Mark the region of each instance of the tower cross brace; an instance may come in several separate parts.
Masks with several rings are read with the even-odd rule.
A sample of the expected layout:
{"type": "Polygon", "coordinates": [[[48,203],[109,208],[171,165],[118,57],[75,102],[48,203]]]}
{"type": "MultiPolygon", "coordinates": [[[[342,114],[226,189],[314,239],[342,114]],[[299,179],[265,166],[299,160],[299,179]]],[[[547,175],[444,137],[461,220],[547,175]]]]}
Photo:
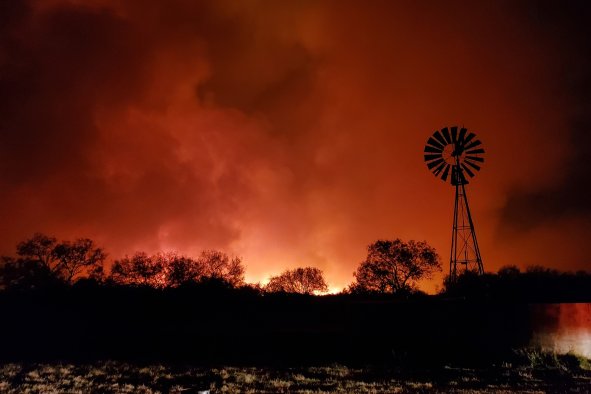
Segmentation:
{"type": "Polygon", "coordinates": [[[480,275],[484,273],[482,260],[467,197],[465,186],[465,179],[460,166],[456,157],[455,186],[455,195],[454,212],[452,234],[452,243],[450,261],[450,272],[449,277],[452,282],[456,281],[458,276],[461,272],[470,271],[475,272],[480,275]]]}

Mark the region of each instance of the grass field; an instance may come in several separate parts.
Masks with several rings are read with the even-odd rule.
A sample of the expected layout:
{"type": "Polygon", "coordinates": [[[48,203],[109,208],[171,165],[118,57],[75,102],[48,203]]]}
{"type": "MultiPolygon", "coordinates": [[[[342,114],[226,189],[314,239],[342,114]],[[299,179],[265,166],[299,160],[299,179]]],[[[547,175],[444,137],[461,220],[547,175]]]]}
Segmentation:
{"type": "Polygon", "coordinates": [[[208,390],[212,393],[394,393],[417,392],[461,393],[538,392],[574,392],[585,393],[591,391],[591,375],[588,360],[572,356],[562,357],[533,352],[522,355],[524,362],[517,366],[508,363],[484,369],[475,369],[444,367],[435,369],[363,368],[351,368],[340,365],[293,368],[256,368],[234,367],[201,368],[159,365],[141,365],[110,361],[90,364],[63,364],[57,363],[25,364],[11,363],[0,366],[0,393],[195,393],[208,390]]]}

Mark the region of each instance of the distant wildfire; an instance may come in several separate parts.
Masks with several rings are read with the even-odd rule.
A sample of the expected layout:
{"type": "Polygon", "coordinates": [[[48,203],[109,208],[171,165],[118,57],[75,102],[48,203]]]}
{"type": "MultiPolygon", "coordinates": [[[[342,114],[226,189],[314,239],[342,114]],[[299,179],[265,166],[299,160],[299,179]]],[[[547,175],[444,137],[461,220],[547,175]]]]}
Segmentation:
{"type": "MultiPolygon", "coordinates": [[[[323,270],[331,289],[347,287],[369,244],[379,239],[425,240],[444,256],[449,253],[454,190],[431,176],[423,160],[424,144],[435,130],[458,124],[477,134],[486,148],[486,164],[467,188],[485,270],[493,273],[505,265],[540,265],[561,270],[589,270],[591,224],[590,87],[591,76],[590,3],[491,1],[377,1],[329,0],[325,1],[59,0],[17,0],[0,2],[0,255],[12,253],[15,244],[38,231],[61,239],[90,238],[106,249],[110,262],[140,250],[150,254],[171,251],[197,257],[202,250],[221,250],[245,259],[247,281],[257,282],[288,269],[309,265],[323,270]]],[[[446,272],[420,283],[425,292],[436,293],[446,272]]]]}

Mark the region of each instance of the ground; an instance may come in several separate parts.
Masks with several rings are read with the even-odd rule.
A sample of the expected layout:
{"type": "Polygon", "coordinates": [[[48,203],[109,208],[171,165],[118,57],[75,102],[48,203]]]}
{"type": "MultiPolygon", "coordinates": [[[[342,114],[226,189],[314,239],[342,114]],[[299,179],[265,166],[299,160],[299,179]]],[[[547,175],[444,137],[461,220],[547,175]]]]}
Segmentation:
{"type": "Polygon", "coordinates": [[[318,367],[278,368],[219,367],[214,368],[156,365],[142,365],[110,361],[88,364],[49,363],[31,364],[8,363],[0,366],[0,393],[87,393],[93,392],[110,393],[195,393],[208,390],[212,393],[394,393],[417,392],[452,393],[480,393],[525,392],[530,393],[563,392],[585,393],[591,391],[591,372],[583,365],[569,366],[563,363],[552,365],[537,365],[533,359],[530,365],[514,366],[506,362],[502,365],[479,369],[445,367],[415,370],[387,367],[357,368],[335,365],[318,367]]]}

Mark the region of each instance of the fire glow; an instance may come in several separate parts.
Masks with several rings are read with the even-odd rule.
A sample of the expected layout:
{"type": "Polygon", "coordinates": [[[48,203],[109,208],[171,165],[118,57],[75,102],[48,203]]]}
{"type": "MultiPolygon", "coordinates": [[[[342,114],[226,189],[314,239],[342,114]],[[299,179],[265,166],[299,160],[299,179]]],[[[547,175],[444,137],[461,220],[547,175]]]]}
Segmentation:
{"type": "Polygon", "coordinates": [[[534,346],[539,347],[543,350],[551,351],[560,354],[564,354],[571,353],[589,358],[591,358],[591,303],[575,303],[573,304],[564,304],[538,305],[534,306],[534,315],[539,318],[534,320],[534,332],[532,342],[534,346]],[[535,327],[538,322],[540,323],[538,327],[535,327]]]}
{"type": "MultiPolygon", "coordinates": [[[[113,260],[141,250],[151,254],[170,249],[195,256],[204,249],[218,249],[244,258],[249,279],[262,282],[268,274],[303,265],[320,268],[333,288],[346,287],[370,243],[378,239],[426,240],[444,256],[449,252],[450,190],[426,177],[421,153],[426,135],[444,124],[469,124],[488,145],[486,175],[474,180],[471,210],[478,224],[478,239],[487,272],[508,264],[542,265],[563,270],[588,269],[591,252],[588,199],[589,171],[581,171],[591,134],[574,129],[573,124],[588,124],[588,110],[576,116],[572,108],[586,108],[588,100],[579,87],[588,85],[588,22],[558,2],[536,3],[534,11],[519,2],[403,2],[303,1],[77,0],[1,1],[0,55],[0,218],[0,253],[9,254],[16,243],[37,231],[63,238],[89,237],[105,248],[113,260]],[[561,248],[542,248],[538,245],[557,245],[561,248]]],[[[432,293],[443,278],[437,276],[422,288],[432,293]]]]}

